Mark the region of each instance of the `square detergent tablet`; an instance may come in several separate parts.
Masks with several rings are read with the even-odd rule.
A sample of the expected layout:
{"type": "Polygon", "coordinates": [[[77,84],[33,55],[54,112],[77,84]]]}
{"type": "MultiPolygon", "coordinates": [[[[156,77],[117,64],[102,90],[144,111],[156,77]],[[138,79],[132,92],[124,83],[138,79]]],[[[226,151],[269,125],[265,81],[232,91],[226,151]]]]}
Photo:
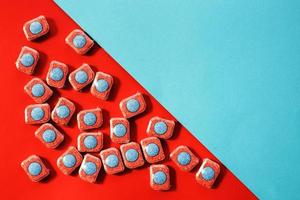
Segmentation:
{"type": "Polygon", "coordinates": [[[80,111],[77,115],[77,122],[79,130],[81,131],[98,128],[103,124],[103,120],[102,111],[100,108],[94,108],[96,109],[92,109],[84,110],[80,111]]]}
{"type": "Polygon", "coordinates": [[[182,146],[178,146],[170,155],[170,157],[182,171],[190,171],[199,163],[199,159],[194,155],[190,149],[186,146],[180,145],[182,146]]]}
{"type": "Polygon", "coordinates": [[[129,121],[125,118],[111,118],[110,121],[110,137],[113,142],[118,143],[128,143],[130,140],[130,128],[129,121]]]}
{"type": "Polygon", "coordinates": [[[87,154],[85,155],[79,170],[79,177],[83,180],[88,182],[93,183],[95,182],[98,176],[100,170],[102,166],[102,162],[101,162],[100,158],[97,157],[90,154],[87,154]]]}
{"type": "Polygon", "coordinates": [[[175,123],[173,120],[170,120],[158,117],[154,117],[150,119],[147,130],[147,134],[150,136],[153,136],[158,137],[162,139],[169,139],[173,134],[175,123]]]}
{"type": "Polygon", "coordinates": [[[113,147],[106,149],[101,151],[100,154],[104,168],[107,174],[115,174],[124,171],[125,168],[120,154],[119,150],[113,147]]]}
{"type": "Polygon", "coordinates": [[[35,155],[31,155],[21,163],[21,166],[26,173],[29,178],[34,182],[36,182],[40,181],[49,175],[50,171],[45,165],[39,156],[35,155]]]}
{"type": "Polygon", "coordinates": [[[113,84],[113,78],[111,75],[101,72],[97,72],[95,76],[95,78],[91,87],[91,94],[96,97],[103,100],[107,100],[111,89],[113,84]]]}
{"type": "Polygon", "coordinates": [[[34,104],[27,106],[25,109],[25,123],[28,124],[40,124],[48,122],[50,118],[50,108],[49,104],[34,104]]]}
{"type": "Polygon", "coordinates": [[[18,58],[16,62],[16,66],[18,70],[26,74],[31,75],[33,74],[39,59],[39,52],[32,48],[26,46],[22,47],[22,48],[18,58]]]}
{"type": "Polygon", "coordinates": [[[43,103],[49,99],[52,96],[53,92],[47,85],[44,81],[39,78],[34,78],[28,82],[25,86],[24,89],[27,94],[37,103],[43,103]]]}
{"type": "Polygon", "coordinates": [[[94,73],[90,66],[88,64],[84,64],[69,74],[69,81],[74,90],[79,91],[85,87],[90,83],[93,81],[94,77],[94,73]]]}
{"type": "Polygon", "coordinates": [[[157,137],[149,137],[142,140],[141,139],[141,144],[145,158],[148,163],[155,163],[164,160],[165,158],[164,152],[160,141],[157,137]]]}
{"type": "Polygon", "coordinates": [[[82,161],[82,156],[76,148],[72,146],[71,146],[58,158],[57,163],[58,168],[65,174],[67,175],[72,173],[77,167],[79,167],[82,161]]]}
{"type": "Polygon", "coordinates": [[[212,188],[214,183],[216,180],[220,172],[220,165],[215,162],[211,160],[206,158],[207,159],[204,159],[202,164],[200,168],[196,174],[196,181],[201,185],[207,188],[212,188]]]}
{"type": "Polygon", "coordinates": [[[131,169],[139,167],[144,165],[144,161],[145,163],[142,153],[141,148],[139,144],[135,142],[129,142],[131,143],[124,144],[120,146],[120,148],[124,163],[126,167],[131,169]]]}
{"type": "Polygon", "coordinates": [[[54,122],[58,124],[65,125],[67,125],[75,111],[75,107],[74,103],[67,99],[63,97],[60,97],[53,110],[51,114],[51,117],[54,122]]]}
{"type": "Polygon", "coordinates": [[[35,131],[35,135],[46,147],[51,148],[56,148],[64,139],[64,135],[59,131],[51,124],[50,123],[46,123],[42,125],[35,131]]]}
{"type": "Polygon", "coordinates": [[[135,94],[122,100],[120,103],[120,109],[122,113],[125,118],[130,118],[139,114],[145,111],[146,109],[146,104],[144,98],[142,94],[138,92],[138,93],[135,94]]]}
{"type": "Polygon", "coordinates": [[[152,189],[157,190],[169,190],[171,186],[170,183],[170,175],[168,166],[160,164],[161,165],[151,165],[150,168],[150,185],[152,189]]]}
{"type": "Polygon", "coordinates": [[[66,37],[65,42],[71,47],[79,54],[84,54],[88,52],[92,47],[94,45],[94,41],[81,30],[77,29],[75,29],[66,37]]]}
{"type": "Polygon", "coordinates": [[[23,27],[23,30],[25,35],[27,39],[28,40],[30,41],[40,37],[48,33],[49,31],[49,25],[45,17],[41,15],[41,16],[38,17],[26,22],[23,27]]]}
{"type": "Polygon", "coordinates": [[[48,85],[52,87],[59,88],[63,88],[65,84],[65,82],[67,78],[68,70],[68,66],[65,64],[61,62],[56,61],[52,61],[49,68],[46,79],[48,85]]]}
{"type": "Polygon", "coordinates": [[[99,131],[100,132],[88,132],[82,133],[78,136],[77,141],[77,146],[79,151],[82,152],[99,152],[103,147],[103,133],[99,131]]]}

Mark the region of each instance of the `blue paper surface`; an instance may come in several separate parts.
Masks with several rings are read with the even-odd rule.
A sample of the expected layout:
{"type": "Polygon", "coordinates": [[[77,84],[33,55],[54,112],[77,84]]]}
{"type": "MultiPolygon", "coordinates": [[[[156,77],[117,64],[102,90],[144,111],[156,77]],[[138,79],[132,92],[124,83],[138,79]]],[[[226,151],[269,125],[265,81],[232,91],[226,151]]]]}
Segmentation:
{"type": "Polygon", "coordinates": [[[55,0],[66,12],[130,73],[210,150],[243,182],[261,199],[300,199],[300,186],[298,182],[300,175],[300,107],[300,1],[286,0],[229,0],[225,1],[217,0],[206,1],[202,0],[167,0],[163,1],[155,0],[146,1],[134,0],[101,0],[87,1],[55,0]]]}

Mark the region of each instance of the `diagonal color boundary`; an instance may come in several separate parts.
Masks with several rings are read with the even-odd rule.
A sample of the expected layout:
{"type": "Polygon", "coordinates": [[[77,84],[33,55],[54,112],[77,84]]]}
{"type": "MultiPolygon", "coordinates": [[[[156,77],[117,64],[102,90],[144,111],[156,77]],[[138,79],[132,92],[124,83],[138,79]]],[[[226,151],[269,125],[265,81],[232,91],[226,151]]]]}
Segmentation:
{"type": "Polygon", "coordinates": [[[297,154],[300,150],[300,104],[300,56],[299,1],[270,0],[260,1],[233,0],[225,1],[214,0],[210,1],[195,0],[187,1],[153,1],[117,0],[85,1],[55,0],[58,4],[100,44],[186,127],[204,144],[261,199],[300,199],[298,179],[300,175],[300,169],[292,166],[300,162],[300,158],[297,154]]]}

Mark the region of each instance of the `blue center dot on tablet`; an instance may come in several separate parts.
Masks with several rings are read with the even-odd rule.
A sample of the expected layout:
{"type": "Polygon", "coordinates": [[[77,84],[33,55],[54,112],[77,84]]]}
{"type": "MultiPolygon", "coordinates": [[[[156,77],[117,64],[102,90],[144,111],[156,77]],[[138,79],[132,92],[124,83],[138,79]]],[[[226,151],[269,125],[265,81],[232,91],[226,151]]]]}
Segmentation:
{"type": "Polygon", "coordinates": [[[56,135],[55,131],[51,129],[48,129],[44,131],[42,135],[43,140],[47,143],[51,143],[51,142],[55,141],[56,137],[56,135]]]}
{"type": "Polygon", "coordinates": [[[71,168],[74,167],[77,161],[76,162],[76,157],[72,154],[68,154],[64,155],[62,160],[65,167],[66,166],[67,168],[71,168]]]}
{"type": "Polygon", "coordinates": [[[116,167],[117,165],[118,167],[119,161],[119,160],[117,156],[113,154],[112,154],[108,156],[107,156],[105,160],[106,165],[112,168],[116,167]]]}
{"type": "Polygon", "coordinates": [[[36,34],[40,33],[43,29],[43,26],[42,25],[39,21],[35,21],[31,23],[29,27],[30,31],[32,34],[36,34]]]}
{"type": "Polygon", "coordinates": [[[91,135],[85,137],[83,142],[86,148],[91,149],[95,148],[97,146],[98,142],[95,136],[91,135]]]}
{"type": "Polygon", "coordinates": [[[34,97],[40,97],[44,95],[45,91],[45,89],[43,85],[38,83],[36,85],[35,83],[31,89],[31,92],[34,97]]]}
{"type": "Polygon", "coordinates": [[[162,121],[158,122],[156,122],[154,126],[154,129],[155,133],[159,134],[160,135],[164,134],[165,132],[166,134],[167,128],[168,128],[166,123],[162,121]]]}
{"type": "Polygon", "coordinates": [[[77,72],[76,71],[75,78],[76,82],[80,83],[81,84],[85,83],[88,79],[88,76],[86,72],[82,70],[81,70],[77,72]]]}
{"type": "Polygon", "coordinates": [[[126,126],[124,124],[120,123],[118,124],[117,124],[113,127],[113,131],[114,135],[118,137],[122,137],[125,136],[125,135],[127,131],[126,126]]]}
{"type": "Polygon", "coordinates": [[[159,148],[157,144],[153,143],[149,143],[151,144],[148,144],[145,148],[147,154],[152,157],[157,156],[159,152],[159,148]]]}
{"type": "Polygon", "coordinates": [[[30,163],[28,167],[28,171],[30,175],[35,176],[39,175],[42,171],[42,165],[41,167],[40,163],[36,162],[31,162],[33,163],[30,163]]]}
{"type": "Polygon", "coordinates": [[[138,111],[140,107],[140,103],[135,99],[131,99],[126,102],[126,107],[129,112],[136,112],[138,111]]]}
{"type": "Polygon", "coordinates": [[[161,185],[165,183],[167,179],[167,178],[166,174],[162,171],[158,171],[154,173],[153,176],[153,180],[155,184],[161,185]]]}
{"type": "Polygon", "coordinates": [[[214,178],[214,174],[215,174],[214,170],[210,167],[206,167],[202,169],[201,174],[203,178],[204,179],[208,181],[214,178]]]}
{"type": "Polygon", "coordinates": [[[87,126],[91,126],[95,124],[97,120],[97,118],[95,114],[91,112],[89,112],[85,114],[83,118],[84,124],[89,125],[87,126]]]}
{"type": "Polygon", "coordinates": [[[30,53],[26,53],[22,55],[20,59],[21,64],[26,67],[30,67],[34,62],[35,60],[33,56],[33,55],[30,54],[30,53]]]}
{"type": "Polygon", "coordinates": [[[177,160],[179,164],[184,166],[189,164],[191,160],[191,157],[189,153],[185,152],[182,152],[178,154],[177,159],[177,160]]]}
{"type": "Polygon", "coordinates": [[[70,113],[70,110],[66,105],[62,105],[56,108],[56,112],[57,116],[63,119],[68,117],[70,113]]]}
{"type": "Polygon", "coordinates": [[[95,81],[95,86],[98,92],[104,92],[108,89],[109,85],[107,81],[104,79],[99,79],[99,81],[98,79],[96,83],[95,81]]]}
{"type": "Polygon", "coordinates": [[[32,119],[37,120],[35,121],[41,120],[44,116],[44,110],[40,107],[36,107],[32,109],[31,114],[32,119]]]}
{"type": "Polygon", "coordinates": [[[87,175],[91,175],[95,173],[97,169],[97,167],[95,163],[93,162],[85,162],[82,167],[82,168],[87,175]]]}
{"type": "Polygon", "coordinates": [[[139,155],[137,150],[135,149],[128,149],[125,154],[126,160],[130,162],[134,162],[138,159],[139,155]]]}
{"type": "Polygon", "coordinates": [[[76,35],[73,39],[73,45],[77,48],[81,48],[85,46],[86,44],[86,40],[85,36],[81,35],[76,35]]]}
{"type": "Polygon", "coordinates": [[[63,76],[64,78],[64,73],[62,69],[58,67],[53,68],[50,72],[50,78],[55,81],[59,81],[62,80],[63,76]]]}

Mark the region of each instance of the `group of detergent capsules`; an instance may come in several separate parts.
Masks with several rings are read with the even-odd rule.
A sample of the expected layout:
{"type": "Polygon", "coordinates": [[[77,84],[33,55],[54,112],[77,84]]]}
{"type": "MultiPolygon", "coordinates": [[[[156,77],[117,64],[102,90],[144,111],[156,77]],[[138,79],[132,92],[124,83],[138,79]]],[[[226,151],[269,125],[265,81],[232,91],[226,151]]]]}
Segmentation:
{"type": "MultiPolygon", "coordinates": [[[[145,161],[151,164],[150,169],[150,186],[155,190],[167,190],[171,188],[170,179],[169,166],[162,164],[154,164],[164,160],[165,156],[160,139],[168,140],[172,135],[174,130],[175,122],[170,120],[159,117],[154,117],[150,120],[146,131],[149,137],[142,139],[140,143],[134,142],[130,142],[130,127],[129,118],[133,117],[145,111],[146,104],[142,94],[139,92],[122,100],[119,105],[123,117],[110,119],[110,137],[113,142],[120,144],[120,150],[114,147],[102,150],[103,146],[103,133],[99,131],[93,132],[82,132],[88,130],[99,128],[103,122],[102,109],[98,108],[80,111],[77,115],[77,120],[78,128],[82,133],[78,136],[77,143],[77,148],[71,145],[57,160],[57,165],[61,172],[67,175],[70,174],[79,167],[79,177],[84,180],[93,183],[95,182],[102,166],[107,174],[114,174],[124,171],[125,167],[133,169],[144,165],[145,161]],[[96,153],[100,152],[98,157],[88,153],[96,153]]],[[[92,95],[102,100],[107,100],[113,85],[113,78],[111,75],[101,72],[94,73],[88,64],[84,64],[72,72],[68,75],[68,68],[66,64],[56,61],[52,61],[49,68],[46,79],[46,84],[41,78],[33,78],[25,85],[24,90],[37,104],[28,105],[25,109],[25,122],[28,124],[42,124],[36,131],[35,135],[47,148],[56,148],[64,139],[64,135],[52,124],[47,122],[51,119],[53,123],[66,126],[75,112],[75,106],[73,102],[64,97],[60,97],[51,112],[49,104],[45,103],[51,96],[53,92],[50,87],[59,88],[63,88],[67,77],[73,89],[79,91],[88,85],[92,82],[90,90],[92,95]]],[[[20,164],[28,176],[32,181],[37,182],[48,176],[50,171],[39,156],[35,155],[31,155],[20,164]]],[[[212,187],[220,172],[220,165],[206,157],[203,161],[196,175],[197,182],[203,186],[208,188],[212,187]]],[[[187,146],[179,146],[171,152],[170,157],[182,171],[190,172],[200,161],[187,146]]],[[[21,50],[16,65],[17,69],[22,72],[29,75],[33,74],[39,59],[39,52],[25,45],[21,50]]],[[[93,40],[81,30],[75,29],[66,37],[65,42],[70,46],[79,54],[84,54],[90,50],[94,44],[93,40]]],[[[26,38],[31,41],[48,33],[49,29],[49,24],[44,16],[40,16],[25,23],[23,27],[26,38]]]]}

